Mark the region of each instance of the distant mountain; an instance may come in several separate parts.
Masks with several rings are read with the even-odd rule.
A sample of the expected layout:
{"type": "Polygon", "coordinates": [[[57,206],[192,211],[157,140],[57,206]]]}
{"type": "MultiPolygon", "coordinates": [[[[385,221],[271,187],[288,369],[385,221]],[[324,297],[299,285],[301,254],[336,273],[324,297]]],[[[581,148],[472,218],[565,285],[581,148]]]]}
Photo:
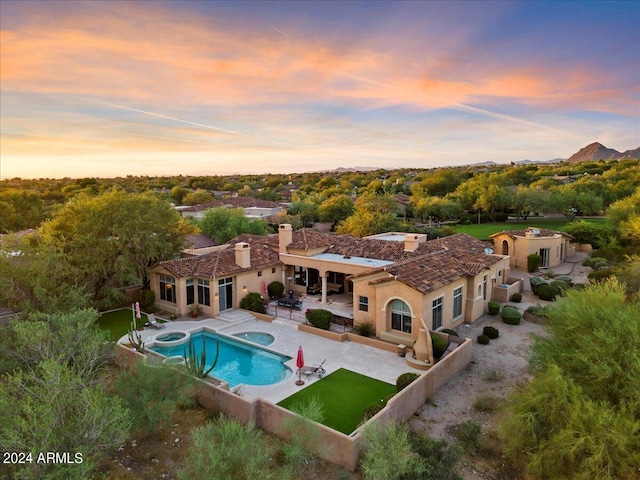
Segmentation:
{"type": "Polygon", "coordinates": [[[339,172],[362,172],[380,170],[386,169],[382,167],[347,167],[349,168],[343,167],[339,167],[332,171],[339,172]]]}
{"type": "Polygon", "coordinates": [[[557,163],[565,161],[565,159],[561,158],[555,158],[550,160],[542,161],[534,161],[527,159],[514,162],[514,163],[518,165],[539,164],[544,164],[557,163]]]}
{"type": "Polygon", "coordinates": [[[573,163],[597,160],[615,160],[629,158],[640,158],[640,147],[634,150],[628,150],[622,153],[614,149],[610,149],[597,142],[595,142],[581,149],[566,160],[569,163],[573,163]]]}

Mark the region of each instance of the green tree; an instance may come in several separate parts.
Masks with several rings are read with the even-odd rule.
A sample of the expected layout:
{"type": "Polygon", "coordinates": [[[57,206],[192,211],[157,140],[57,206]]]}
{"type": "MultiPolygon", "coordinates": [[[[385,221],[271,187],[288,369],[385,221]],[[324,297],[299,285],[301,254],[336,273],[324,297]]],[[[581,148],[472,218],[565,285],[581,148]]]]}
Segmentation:
{"type": "Polygon", "coordinates": [[[358,197],[355,203],[355,209],[353,214],[338,225],[336,232],[343,234],[351,234],[355,236],[361,237],[389,231],[399,230],[402,226],[396,216],[397,208],[397,204],[392,194],[381,194],[367,193],[358,197]]]}
{"type": "Polygon", "coordinates": [[[521,218],[526,221],[529,215],[534,212],[542,212],[546,210],[549,202],[549,194],[540,188],[532,187],[518,187],[515,192],[511,209],[516,213],[517,218],[521,218]]]}
{"type": "Polygon", "coordinates": [[[45,217],[45,208],[44,203],[37,193],[26,191],[22,191],[15,189],[11,189],[0,192],[0,233],[5,233],[18,231],[38,227],[45,217]]]}
{"type": "Polygon", "coordinates": [[[78,270],[92,295],[94,305],[107,307],[124,301],[122,287],[141,283],[148,288],[149,284],[149,267],[158,261],[172,257],[184,247],[187,234],[195,232],[195,228],[184,221],[171,206],[151,193],[132,194],[119,190],[113,190],[97,196],[78,195],[62,208],[53,219],[44,223],[41,230],[44,243],[52,246],[67,257],[70,264],[78,270]]]}
{"type": "Polygon", "coordinates": [[[318,220],[318,204],[310,201],[294,201],[288,211],[289,215],[298,215],[301,219],[304,226],[310,226],[314,222],[318,220]]]}
{"type": "Polygon", "coordinates": [[[235,237],[242,234],[266,235],[269,231],[268,225],[262,219],[250,219],[245,216],[242,208],[230,209],[220,207],[207,210],[204,216],[198,223],[201,230],[221,244],[225,243],[235,237]]]}
{"type": "Polygon", "coordinates": [[[27,313],[31,311],[54,312],[62,312],[89,306],[89,295],[83,277],[81,269],[70,262],[68,255],[52,245],[43,244],[37,234],[20,236],[7,235],[0,247],[0,303],[15,310],[27,313]]]}
{"type": "Polygon", "coordinates": [[[209,203],[214,201],[214,197],[211,193],[207,191],[202,189],[195,190],[197,191],[190,192],[183,196],[182,203],[185,205],[197,205],[202,204],[209,203]]]}
{"type": "Polygon", "coordinates": [[[190,190],[186,188],[178,186],[174,186],[171,191],[171,195],[170,193],[171,198],[175,201],[177,205],[183,205],[184,198],[190,193],[190,190]]]}
{"type": "Polygon", "coordinates": [[[334,226],[354,213],[354,204],[350,197],[343,194],[331,197],[321,204],[318,209],[318,214],[320,222],[331,222],[334,226]]]}
{"type": "Polygon", "coordinates": [[[640,243],[640,187],[638,187],[635,193],[612,204],[606,212],[608,221],[619,228],[621,239],[631,245],[640,243]]]}
{"type": "Polygon", "coordinates": [[[3,413],[0,419],[0,435],[3,451],[16,452],[31,452],[34,462],[16,466],[6,478],[46,479],[82,479],[90,477],[89,473],[96,467],[98,458],[103,454],[114,449],[128,437],[131,421],[129,412],[123,408],[118,398],[109,396],[101,384],[88,384],[72,369],[53,360],[47,360],[38,364],[35,369],[9,375],[2,378],[3,387],[0,391],[0,409],[3,413]],[[36,463],[37,455],[41,452],[69,452],[82,455],[82,463],[36,463]]]}

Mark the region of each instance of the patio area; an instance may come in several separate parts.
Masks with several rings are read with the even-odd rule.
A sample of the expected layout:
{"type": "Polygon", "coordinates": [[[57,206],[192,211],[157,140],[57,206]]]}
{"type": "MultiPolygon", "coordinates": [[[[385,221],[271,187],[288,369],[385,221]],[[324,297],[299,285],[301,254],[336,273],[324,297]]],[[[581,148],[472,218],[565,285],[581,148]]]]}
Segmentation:
{"type": "Polygon", "coordinates": [[[324,309],[333,313],[337,318],[331,325],[331,330],[342,333],[350,328],[353,324],[353,306],[351,294],[338,294],[329,296],[327,303],[321,303],[321,295],[315,295],[305,294],[293,297],[302,304],[301,308],[291,308],[284,306],[280,306],[276,300],[271,301],[267,306],[267,314],[277,317],[274,323],[287,324],[294,326],[307,323],[305,313],[308,309],[324,309]]]}
{"type": "MultiPolygon", "coordinates": [[[[242,385],[235,390],[238,395],[248,399],[262,398],[273,403],[277,403],[295,393],[319,380],[318,375],[303,376],[305,384],[301,386],[296,386],[296,354],[299,345],[304,349],[305,365],[319,364],[326,360],[323,366],[327,375],[342,368],[392,384],[400,374],[411,371],[421,374],[421,371],[410,368],[403,358],[394,353],[347,341],[339,342],[323,338],[310,333],[297,331],[298,320],[285,320],[292,323],[279,323],[277,319],[272,323],[255,319],[250,313],[240,310],[230,310],[215,318],[169,322],[160,330],[146,328],[140,332],[144,342],[148,345],[154,341],[155,337],[169,332],[190,331],[206,327],[226,336],[231,336],[235,333],[248,332],[263,332],[273,335],[275,341],[266,347],[260,347],[292,358],[285,364],[294,372],[290,377],[279,383],[264,386],[242,385]]],[[[316,302],[307,302],[310,308],[319,308],[316,302]]],[[[304,321],[304,310],[295,312],[301,316],[301,321],[304,321]]],[[[124,337],[119,341],[126,342],[128,338],[124,337]]]]}

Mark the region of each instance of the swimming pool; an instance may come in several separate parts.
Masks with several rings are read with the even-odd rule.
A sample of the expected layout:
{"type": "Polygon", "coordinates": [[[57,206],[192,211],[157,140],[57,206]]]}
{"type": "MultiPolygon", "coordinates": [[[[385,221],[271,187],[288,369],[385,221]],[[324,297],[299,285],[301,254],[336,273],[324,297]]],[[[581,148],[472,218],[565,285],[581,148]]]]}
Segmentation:
{"type": "MultiPolygon", "coordinates": [[[[203,347],[203,339],[208,363],[215,359],[216,338],[220,349],[217,363],[210,375],[227,382],[232,387],[240,384],[257,385],[268,385],[280,382],[291,376],[292,372],[284,363],[292,359],[290,357],[276,354],[246,343],[238,341],[207,331],[192,333],[190,340],[193,344],[197,356],[201,354],[203,347]]],[[[166,357],[177,356],[182,356],[186,349],[188,353],[188,342],[175,346],[164,346],[152,345],[149,349],[166,357]]]]}
{"type": "Polygon", "coordinates": [[[241,332],[233,334],[233,336],[255,343],[265,346],[269,345],[275,341],[274,336],[268,333],[263,332],[251,331],[246,332],[241,332]]]}

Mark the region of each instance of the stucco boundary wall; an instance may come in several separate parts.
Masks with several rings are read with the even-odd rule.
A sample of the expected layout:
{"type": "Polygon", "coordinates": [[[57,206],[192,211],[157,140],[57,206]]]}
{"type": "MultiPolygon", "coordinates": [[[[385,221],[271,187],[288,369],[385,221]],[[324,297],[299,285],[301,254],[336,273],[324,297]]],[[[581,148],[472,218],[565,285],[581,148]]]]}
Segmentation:
{"type": "MultiPolygon", "coordinates": [[[[257,427],[284,439],[289,439],[290,435],[286,427],[297,420],[299,415],[260,398],[250,401],[232,392],[198,379],[197,384],[197,398],[200,405],[209,410],[220,411],[235,418],[244,424],[252,423],[257,427]]],[[[436,391],[467,366],[471,359],[472,340],[467,338],[453,351],[399,393],[390,399],[385,408],[367,422],[365,426],[374,422],[403,421],[411,417],[436,391]]],[[[360,451],[362,426],[351,437],[315,422],[307,421],[318,433],[317,447],[313,453],[324,460],[352,471],[357,468],[360,451]]],[[[128,368],[137,360],[146,357],[138,352],[119,344],[116,348],[116,362],[128,368]]],[[[358,340],[376,342],[376,340],[355,335],[358,340]]]]}

